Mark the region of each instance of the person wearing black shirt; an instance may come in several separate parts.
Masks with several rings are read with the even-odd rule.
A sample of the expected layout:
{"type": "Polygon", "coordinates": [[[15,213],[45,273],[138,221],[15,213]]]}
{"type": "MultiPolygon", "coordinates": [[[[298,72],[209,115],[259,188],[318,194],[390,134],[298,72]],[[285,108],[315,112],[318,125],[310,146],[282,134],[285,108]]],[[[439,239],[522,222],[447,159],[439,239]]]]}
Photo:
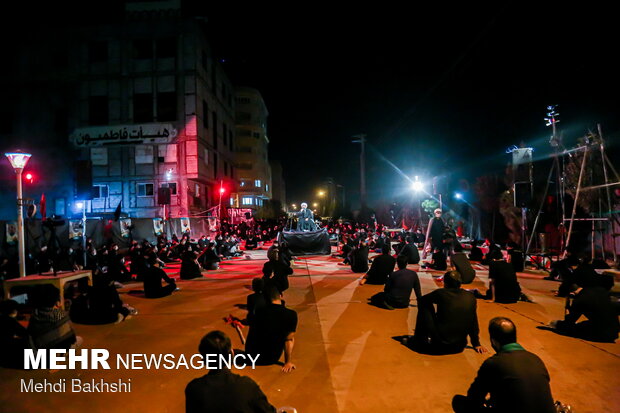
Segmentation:
{"type": "Polygon", "coordinates": [[[245,244],[245,249],[248,250],[252,250],[257,248],[259,240],[254,233],[251,233],[248,237],[245,244]]]}
{"type": "Polygon", "coordinates": [[[513,267],[515,272],[524,272],[524,257],[523,252],[519,246],[515,242],[511,242],[507,244],[507,251],[509,258],[509,262],[513,267]]]}
{"type": "Polygon", "coordinates": [[[556,413],[550,387],[550,379],[549,374],[542,360],[534,354],[525,350],[516,340],[516,327],[510,319],[502,317],[496,317],[489,322],[489,330],[492,346],[496,353],[482,364],[474,381],[471,385],[466,396],[458,395],[454,396],[452,403],[453,410],[457,413],[489,412],[516,413],[556,413]]]}
{"type": "Polygon", "coordinates": [[[351,265],[351,270],[355,273],[364,273],[369,270],[368,263],[368,248],[363,241],[358,241],[357,245],[350,253],[348,258],[351,265]]]}
{"type": "Polygon", "coordinates": [[[385,285],[384,291],[385,295],[385,302],[389,308],[408,308],[412,291],[414,291],[418,301],[422,296],[419,278],[416,271],[406,269],[408,261],[406,255],[398,255],[397,262],[399,270],[390,274],[385,285]]]}
{"type": "Polygon", "coordinates": [[[160,298],[169,295],[178,288],[177,287],[174,280],[170,278],[160,266],[159,261],[152,259],[150,268],[145,272],[144,279],[144,290],[146,298],[160,298]],[[168,284],[166,286],[162,286],[162,279],[168,284]]]}
{"type": "Polygon", "coordinates": [[[620,327],[617,314],[613,305],[610,300],[609,292],[604,288],[595,284],[595,280],[587,280],[583,287],[573,284],[572,288],[574,297],[572,304],[567,305],[568,313],[563,321],[551,321],[551,327],[555,328],[559,333],[591,341],[600,342],[614,342],[618,337],[620,327]],[[587,320],[577,323],[582,314],[587,320]]]}
{"type": "Polygon", "coordinates": [[[504,260],[501,251],[495,250],[491,253],[489,265],[489,289],[486,295],[486,299],[494,299],[495,302],[502,303],[516,303],[521,298],[521,289],[517,279],[516,273],[513,266],[504,260]]]}
{"type": "Polygon", "coordinates": [[[370,269],[360,281],[360,285],[367,284],[384,285],[388,277],[394,270],[396,259],[390,255],[390,247],[384,244],[382,248],[382,254],[374,258],[370,269]]]}
{"type": "Polygon", "coordinates": [[[221,259],[217,254],[215,250],[215,244],[210,241],[205,250],[204,249],[199,258],[199,261],[203,269],[208,270],[215,270],[219,269],[219,263],[221,259]]]}
{"type": "MultiPolygon", "coordinates": [[[[202,413],[206,412],[221,413],[237,412],[242,413],[275,413],[276,409],[270,403],[256,382],[248,377],[235,374],[225,367],[218,370],[210,370],[209,373],[188,383],[185,390],[186,404],[186,413],[202,413]]],[[[218,354],[226,356],[233,354],[230,338],[224,333],[220,331],[212,331],[203,337],[199,346],[199,352],[204,358],[206,363],[207,355],[218,354]]]]}
{"type": "Polygon", "coordinates": [[[247,324],[251,325],[254,319],[256,312],[258,311],[267,305],[267,301],[265,297],[265,284],[262,278],[257,277],[252,280],[252,287],[253,293],[247,296],[246,305],[248,313],[247,318],[247,324]]]}
{"type": "Polygon", "coordinates": [[[472,261],[481,262],[483,259],[483,254],[482,250],[478,247],[477,242],[476,240],[473,241],[469,256],[469,260],[472,261]]]}
{"type": "MultiPolygon", "coordinates": [[[[428,225],[426,238],[424,251],[426,251],[426,247],[430,242],[431,251],[438,249],[443,250],[443,239],[444,229],[446,225],[442,218],[442,212],[440,208],[434,209],[434,217],[430,220],[428,225]]],[[[426,254],[424,253],[424,259],[426,254]]]]}
{"type": "Polygon", "coordinates": [[[449,271],[443,276],[444,288],[437,289],[432,292],[421,297],[418,301],[418,312],[413,343],[414,349],[422,353],[435,354],[453,354],[462,352],[467,344],[467,335],[469,337],[471,344],[478,353],[486,352],[479,342],[479,331],[476,307],[476,300],[473,294],[460,288],[460,274],[456,271],[449,271]],[[434,304],[437,308],[435,312],[434,304]]]}
{"type": "Polygon", "coordinates": [[[407,259],[408,264],[418,264],[420,261],[420,256],[417,248],[412,237],[406,237],[406,244],[400,249],[399,256],[404,255],[407,259]]]}
{"type": "Polygon", "coordinates": [[[200,267],[197,261],[197,254],[193,250],[192,246],[188,246],[186,251],[181,255],[182,263],[181,262],[180,277],[182,279],[191,279],[195,278],[202,277],[200,267]]]}
{"type": "Polygon", "coordinates": [[[288,275],[291,275],[293,272],[292,268],[284,264],[280,259],[280,252],[278,248],[271,250],[269,257],[269,261],[266,262],[263,267],[263,279],[266,285],[274,285],[281,295],[289,286],[288,275]]]}
{"type": "Polygon", "coordinates": [[[23,368],[24,349],[30,348],[28,331],[16,319],[18,312],[18,303],[13,300],[0,301],[0,366],[10,368],[23,368]]]}
{"type": "Polygon", "coordinates": [[[245,347],[246,353],[253,355],[260,355],[257,364],[262,365],[277,364],[284,351],[285,361],[282,372],[289,372],[296,368],[292,361],[292,353],[294,345],[294,339],[298,318],[296,312],[287,308],[282,304],[281,297],[277,289],[272,286],[266,286],[267,291],[270,298],[270,303],[260,310],[256,312],[254,320],[250,327],[245,347]]]}
{"type": "Polygon", "coordinates": [[[454,249],[454,253],[450,257],[450,262],[452,267],[461,274],[462,284],[468,284],[473,282],[476,273],[468,259],[468,258],[463,252],[462,246],[458,243],[456,243],[454,249]]]}

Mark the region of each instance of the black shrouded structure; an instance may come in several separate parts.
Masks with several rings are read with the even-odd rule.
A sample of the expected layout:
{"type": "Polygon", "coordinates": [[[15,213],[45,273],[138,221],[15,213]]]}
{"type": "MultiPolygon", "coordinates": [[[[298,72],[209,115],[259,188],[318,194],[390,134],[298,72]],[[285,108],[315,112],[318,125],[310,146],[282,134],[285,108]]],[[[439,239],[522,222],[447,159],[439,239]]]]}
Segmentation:
{"type": "Polygon", "coordinates": [[[286,241],[290,250],[292,255],[327,255],[331,254],[331,246],[329,236],[326,229],[324,228],[316,231],[300,232],[295,232],[283,231],[278,234],[278,242],[286,241]]]}

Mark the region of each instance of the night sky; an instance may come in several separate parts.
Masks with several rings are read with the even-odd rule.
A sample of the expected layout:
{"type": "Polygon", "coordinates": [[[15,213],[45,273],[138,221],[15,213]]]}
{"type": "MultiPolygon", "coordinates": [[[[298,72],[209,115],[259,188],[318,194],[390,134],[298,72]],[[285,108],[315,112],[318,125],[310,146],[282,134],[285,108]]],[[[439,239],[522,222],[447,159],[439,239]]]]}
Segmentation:
{"type": "MultiPolygon", "coordinates": [[[[368,135],[367,182],[370,205],[380,199],[391,199],[404,189],[406,182],[385,159],[410,176],[452,173],[454,178],[471,178],[500,170],[509,160],[504,148],[522,141],[542,154],[547,151],[550,132],[543,121],[547,104],[558,104],[565,144],[570,147],[589,129],[600,123],[610,144],[620,136],[619,110],[620,72],[616,59],[619,38],[612,22],[613,12],[592,2],[578,7],[553,2],[524,8],[521,2],[497,2],[484,6],[469,2],[456,7],[443,2],[433,6],[376,4],[372,7],[335,8],[333,4],[296,3],[285,8],[249,7],[240,3],[226,10],[205,5],[191,6],[208,19],[211,45],[235,85],[256,87],[263,95],[270,113],[268,127],[271,158],[283,161],[288,202],[310,201],[320,181],[329,176],[344,184],[354,207],[359,197],[359,145],[351,143],[352,135],[363,133],[368,135]]],[[[79,9],[85,19],[93,15],[87,9],[79,9]]]]}

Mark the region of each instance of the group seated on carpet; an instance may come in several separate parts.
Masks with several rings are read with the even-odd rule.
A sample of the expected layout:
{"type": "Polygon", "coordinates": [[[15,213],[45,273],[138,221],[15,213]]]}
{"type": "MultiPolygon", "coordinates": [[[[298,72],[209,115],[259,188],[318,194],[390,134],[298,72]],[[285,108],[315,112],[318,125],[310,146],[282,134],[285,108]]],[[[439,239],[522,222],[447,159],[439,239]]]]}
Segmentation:
{"type": "Polygon", "coordinates": [[[385,284],[389,276],[394,270],[396,262],[396,259],[390,255],[390,246],[386,245],[382,245],[381,255],[375,257],[373,260],[370,268],[360,281],[360,285],[366,284],[381,285],[385,284]]]}

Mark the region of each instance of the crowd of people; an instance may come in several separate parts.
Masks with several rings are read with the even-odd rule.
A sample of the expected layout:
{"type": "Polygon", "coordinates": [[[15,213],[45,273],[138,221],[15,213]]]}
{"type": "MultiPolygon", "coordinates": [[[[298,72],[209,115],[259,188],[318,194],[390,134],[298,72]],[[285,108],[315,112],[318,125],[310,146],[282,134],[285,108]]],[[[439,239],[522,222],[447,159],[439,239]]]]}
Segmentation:
{"type": "MultiPolygon", "coordinates": [[[[180,284],[164,270],[172,263],[180,264],[179,279],[190,280],[203,276],[203,271],[217,270],[222,261],[242,256],[244,251],[269,247],[261,276],[252,280],[252,292],[247,298],[247,317],[243,321],[249,328],[244,352],[258,356],[258,365],[280,364],[283,372],[294,371],[293,351],[298,323],[297,313],[285,304],[294,257],[286,243],[275,240],[282,222],[254,226],[223,224],[221,232],[194,239],[187,235],[180,238],[159,236],[155,243],[134,241],[124,250],[113,242],[97,247],[90,239],[86,244],[86,252],[70,248],[52,259],[43,247],[30,266],[40,272],[49,271],[53,265],[58,269],[85,269],[93,272],[93,285],[76,285],[69,291],[67,303],[61,303],[58,289],[50,285],[37,286],[31,293],[33,308],[27,328],[17,321],[19,305],[11,299],[0,303],[0,365],[17,368],[24,348],[72,348],[81,344],[70,323],[101,324],[120,322],[137,314],[137,310],[123,303],[117,290],[125,282],[142,281],[146,298],[158,299],[174,293],[180,284]],[[63,304],[70,304],[67,312],[62,309],[63,304]]],[[[463,352],[469,343],[477,353],[488,352],[481,344],[477,312],[477,298],[508,304],[531,300],[522,292],[516,273],[523,270],[523,254],[515,244],[500,246],[490,241],[471,243],[468,256],[453,230],[442,221],[441,210],[437,210],[427,229],[391,231],[378,225],[327,222],[326,229],[337,248],[335,257],[343,259],[338,265],[349,266],[352,272],[361,274],[359,284],[383,285],[383,291],[369,298],[370,304],[389,310],[408,308],[413,293],[417,302],[417,315],[414,335],[403,340],[403,344],[422,354],[443,355],[463,352]],[[466,290],[462,286],[472,283],[476,276],[475,265],[489,266],[489,288],[483,293],[476,289],[466,290]],[[410,265],[434,273],[443,286],[423,295],[418,274],[410,265]],[[429,262],[422,261],[430,254],[429,262]]],[[[505,411],[553,412],[555,408],[549,385],[549,375],[542,360],[517,344],[515,323],[499,316],[490,321],[488,329],[495,355],[483,363],[466,396],[454,396],[453,403],[454,412],[505,411]]],[[[551,322],[547,327],[561,334],[596,341],[614,342],[619,334],[618,311],[608,297],[614,282],[594,271],[602,264],[588,261],[583,255],[573,254],[555,263],[550,278],[561,282],[557,295],[567,298],[567,314],[564,319],[551,322]],[[579,322],[581,315],[588,320],[579,322]]],[[[186,388],[186,407],[188,412],[206,411],[207,406],[219,406],[221,411],[276,411],[254,380],[223,369],[192,381],[186,388]]],[[[212,331],[202,339],[199,348],[201,354],[230,354],[231,339],[222,331],[212,331]]],[[[6,278],[12,266],[4,256],[2,267],[6,278]]]]}

